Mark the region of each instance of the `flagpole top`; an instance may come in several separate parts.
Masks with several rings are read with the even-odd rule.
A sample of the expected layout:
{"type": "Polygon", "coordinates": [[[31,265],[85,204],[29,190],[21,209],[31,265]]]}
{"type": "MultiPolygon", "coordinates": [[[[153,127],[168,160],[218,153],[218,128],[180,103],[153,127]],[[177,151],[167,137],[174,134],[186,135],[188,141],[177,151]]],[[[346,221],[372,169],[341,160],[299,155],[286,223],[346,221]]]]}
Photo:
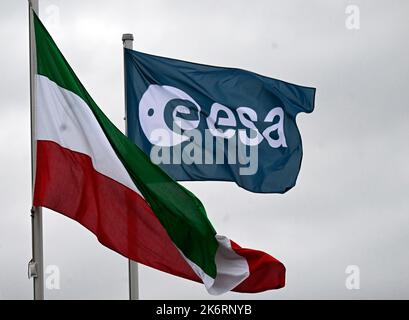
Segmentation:
{"type": "Polygon", "coordinates": [[[35,12],[38,14],[39,8],[39,0],[28,0],[29,5],[34,11],[35,12]]]}
{"type": "Polygon", "coordinates": [[[127,33],[122,35],[122,39],[123,43],[125,41],[133,41],[134,39],[133,34],[127,33]]]}

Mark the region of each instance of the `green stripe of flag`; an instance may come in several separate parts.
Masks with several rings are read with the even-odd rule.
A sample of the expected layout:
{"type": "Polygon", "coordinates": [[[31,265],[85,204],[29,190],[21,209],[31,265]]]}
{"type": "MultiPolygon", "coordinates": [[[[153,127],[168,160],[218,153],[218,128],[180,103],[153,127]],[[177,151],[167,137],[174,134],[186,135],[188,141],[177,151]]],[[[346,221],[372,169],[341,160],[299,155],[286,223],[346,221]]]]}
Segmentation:
{"type": "Polygon", "coordinates": [[[84,100],[92,111],[116,153],[128,172],[135,184],[148,202],[172,240],[188,259],[195,263],[210,277],[215,278],[216,272],[215,256],[218,246],[215,236],[216,232],[208,219],[202,203],[193,194],[173,180],[157,166],[132,142],[109,120],[99,108],[85,89],[67,62],[51,37],[36,15],[34,21],[36,37],[37,61],[37,70],[38,74],[45,76],[60,86],[76,94],[84,100]]]}

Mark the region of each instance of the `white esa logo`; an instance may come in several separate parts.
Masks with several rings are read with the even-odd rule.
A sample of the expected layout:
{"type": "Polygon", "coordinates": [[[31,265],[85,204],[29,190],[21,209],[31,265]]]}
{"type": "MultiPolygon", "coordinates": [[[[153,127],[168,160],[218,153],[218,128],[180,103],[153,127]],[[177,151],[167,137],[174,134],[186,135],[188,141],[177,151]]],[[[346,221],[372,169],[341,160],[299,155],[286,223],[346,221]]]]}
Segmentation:
{"type": "MultiPolygon", "coordinates": [[[[181,130],[186,131],[195,129],[199,126],[201,114],[201,107],[193,98],[183,91],[177,88],[170,86],[150,85],[143,95],[139,104],[139,119],[143,132],[151,144],[163,147],[168,147],[175,146],[190,139],[181,132],[176,132],[166,123],[165,118],[166,107],[170,102],[174,101],[171,117],[174,125],[178,126],[181,130]],[[166,135],[163,134],[163,130],[167,131],[166,135]],[[186,117],[180,117],[181,113],[186,117]]],[[[272,148],[287,147],[284,129],[284,110],[280,107],[273,107],[264,118],[264,123],[272,123],[260,133],[254,122],[258,121],[258,115],[252,108],[243,106],[239,107],[233,113],[233,110],[217,102],[212,104],[209,115],[205,119],[207,127],[211,134],[215,137],[229,139],[238,134],[238,137],[243,144],[250,146],[255,146],[261,143],[265,139],[272,148]],[[250,129],[252,133],[250,137],[245,130],[238,130],[237,125],[238,121],[246,128],[250,129]],[[219,126],[227,127],[224,131],[219,126]],[[274,138],[270,135],[276,133],[274,138]],[[279,121],[274,121],[277,117],[279,121]]]]}

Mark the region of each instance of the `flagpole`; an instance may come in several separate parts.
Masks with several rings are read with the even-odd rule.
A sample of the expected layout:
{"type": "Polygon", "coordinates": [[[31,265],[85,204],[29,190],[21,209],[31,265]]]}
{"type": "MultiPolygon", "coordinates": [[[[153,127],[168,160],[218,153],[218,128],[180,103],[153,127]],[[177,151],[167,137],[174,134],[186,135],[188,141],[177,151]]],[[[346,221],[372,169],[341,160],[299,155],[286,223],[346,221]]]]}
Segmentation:
{"type": "MultiPolygon", "coordinates": [[[[43,243],[42,220],[42,208],[33,206],[31,210],[32,246],[32,258],[28,266],[28,274],[29,278],[33,278],[34,300],[44,300],[44,285],[43,262],[43,243]]],[[[38,16],[39,8],[39,0],[29,0],[29,34],[30,66],[30,106],[31,128],[31,161],[32,183],[32,193],[34,192],[34,188],[36,164],[36,146],[35,133],[36,129],[35,125],[36,109],[35,75],[37,71],[36,52],[33,12],[35,12],[38,16]]]]}
{"type": "MultiPolygon", "coordinates": [[[[139,288],[138,277],[138,265],[135,261],[128,259],[129,281],[129,296],[130,300],[139,300],[139,291],[138,286],[139,288]]],[[[128,135],[128,125],[127,114],[128,116],[127,107],[127,83],[125,69],[125,60],[124,62],[124,76],[125,98],[125,134],[128,135]]],[[[133,42],[134,38],[132,34],[123,34],[122,39],[123,43],[123,47],[129,49],[133,49],[133,42]]]]}

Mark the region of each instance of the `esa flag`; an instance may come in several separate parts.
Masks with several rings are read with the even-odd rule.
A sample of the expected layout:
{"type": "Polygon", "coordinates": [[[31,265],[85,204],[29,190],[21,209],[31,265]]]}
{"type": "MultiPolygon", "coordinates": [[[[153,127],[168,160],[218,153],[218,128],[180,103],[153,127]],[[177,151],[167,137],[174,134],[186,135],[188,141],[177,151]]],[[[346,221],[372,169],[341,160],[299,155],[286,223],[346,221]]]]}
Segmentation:
{"type": "Polygon", "coordinates": [[[242,248],[227,237],[217,234],[209,220],[202,204],[194,195],[171,178],[155,164],[107,118],[88,93],[77,77],[36,15],[34,19],[37,54],[37,73],[35,77],[36,99],[36,131],[37,161],[35,180],[34,205],[49,208],[77,221],[96,235],[102,244],[133,260],[162,271],[191,280],[202,282],[210,294],[220,294],[230,290],[241,292],[256,292],[283,287],[285,283],[285,268],[283,264],[268,254],[260,251],[242,248]]]}
{"type": "Polygon", "coordinates": [[[302,159],[302,146],[300,134],[296,124],[296,117],[299,112],[311,113],[314,108],[315,89],[292,84],[239,69],[210,66],[155,56],[131,50],[125,49],[125,67],[128,135],[135,143],[173,178],[180,181],[203,180],[234,181],[240,186],[250,191],[264,193],[284,193],[295,185],[302,159]]]}

